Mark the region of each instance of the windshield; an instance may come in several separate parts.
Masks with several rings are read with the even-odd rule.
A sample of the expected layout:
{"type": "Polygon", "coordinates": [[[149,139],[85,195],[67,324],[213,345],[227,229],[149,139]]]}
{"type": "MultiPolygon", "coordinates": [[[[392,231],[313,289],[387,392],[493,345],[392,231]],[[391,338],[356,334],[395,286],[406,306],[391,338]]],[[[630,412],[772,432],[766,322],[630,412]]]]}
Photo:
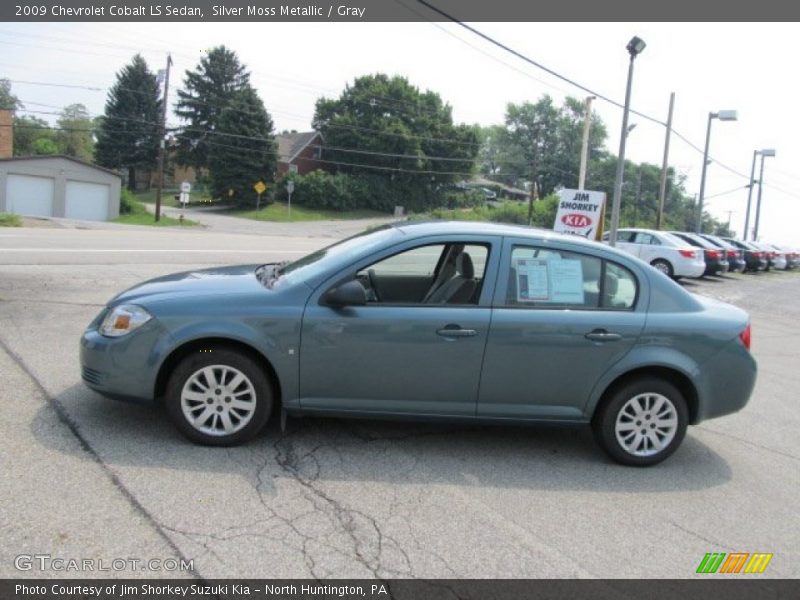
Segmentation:
{"type": "Polygon", "coordinates": [[[340,261],[350,256],[355,256],[376,246],[381,244],[386,240],[399,234],[399,230],[388,224],[375,229],[364,231],[305,256],[295,261],[280,265],[277,276],[297,276],[307,279],[317,276],[325,270],[333,262],[340,261]]]}

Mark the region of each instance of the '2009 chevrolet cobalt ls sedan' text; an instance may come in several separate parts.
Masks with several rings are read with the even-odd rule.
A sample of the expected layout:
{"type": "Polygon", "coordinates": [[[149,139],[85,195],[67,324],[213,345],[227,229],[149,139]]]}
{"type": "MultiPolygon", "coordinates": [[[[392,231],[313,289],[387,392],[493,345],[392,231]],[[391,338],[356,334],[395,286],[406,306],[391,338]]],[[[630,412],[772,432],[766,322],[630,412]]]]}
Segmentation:
{"type": "Polygon", "coordinates": [[[633,465],[654,465],[677,450],[689,425],[738,411],[749,401],[757,367],[749,352],[749,315],[735,307],[691,294],[638,258],[605,245],[547,231],[503,225],[436,222],[388,226],[344,240],[291,263],[213,268],[160,277],[129,289],[111,300],[83,334],[81,345],[82,378],[93,389],[109,397],[163,402],[179,430],[196,442],[213,445],[232,445],[256,436],[272,414],[456,420],[491,423],[591,424],[600,445],[617,461],[633,465]]]}

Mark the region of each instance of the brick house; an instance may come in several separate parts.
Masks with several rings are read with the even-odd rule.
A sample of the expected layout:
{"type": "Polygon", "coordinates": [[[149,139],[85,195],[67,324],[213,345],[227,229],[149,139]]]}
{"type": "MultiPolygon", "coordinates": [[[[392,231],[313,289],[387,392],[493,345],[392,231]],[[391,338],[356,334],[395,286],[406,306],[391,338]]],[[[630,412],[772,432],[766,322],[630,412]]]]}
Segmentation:
{"type": "Polygon", "coordinates": [[[277,135],[276,139],[278,147],[278,176],[284,176],[288,173],[294,172],[302,175],[318,169],[326,170],[326,163],[321,162],[321,156],[322,136],[318,131],[296,133],[288,133],[277,135]]]}

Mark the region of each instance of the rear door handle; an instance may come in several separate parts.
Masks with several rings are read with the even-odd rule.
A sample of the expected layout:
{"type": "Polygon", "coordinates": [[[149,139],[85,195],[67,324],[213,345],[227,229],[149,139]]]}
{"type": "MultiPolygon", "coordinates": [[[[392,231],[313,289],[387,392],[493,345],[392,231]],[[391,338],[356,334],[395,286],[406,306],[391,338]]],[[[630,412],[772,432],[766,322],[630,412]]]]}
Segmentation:
{"type": "Polygon", "coordinates": [[[585,334],[585,338],[594,341],[606,342],[609,341],[617,341],[621,339],[622,335],[617,333],[609,332],[604,329],[596,329],[585,334]]]}
{"type": "Polygon", "coordinates": [[[477,335],[477,331],[473,329],[464,329],[456,325],[449,325],[436,331],[437,335],[444,337],[451,338],[472,337],[477,335]]]}

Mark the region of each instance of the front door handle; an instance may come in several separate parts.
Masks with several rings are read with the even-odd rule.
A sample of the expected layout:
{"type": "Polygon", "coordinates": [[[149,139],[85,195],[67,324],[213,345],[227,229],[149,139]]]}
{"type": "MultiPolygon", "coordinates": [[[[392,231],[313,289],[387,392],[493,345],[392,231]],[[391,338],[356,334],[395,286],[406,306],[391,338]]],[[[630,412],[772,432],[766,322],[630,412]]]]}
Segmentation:
{"type": "Polygon", "coordinates": [[[611,341],[617,341],[622,339],[622,335],[617,333],[609,332],[604,329],[596,329],[585,334],[585,338],[594,341],[604,342],[611,341]]]}
{"type": "Polygon", "coordinates": [[[457,325],[448,325],[436,331],[437,335],[444,337],[451,338],[472,337],[477,335],[477,331],[473,329],[464,329],[457,325]]]}

